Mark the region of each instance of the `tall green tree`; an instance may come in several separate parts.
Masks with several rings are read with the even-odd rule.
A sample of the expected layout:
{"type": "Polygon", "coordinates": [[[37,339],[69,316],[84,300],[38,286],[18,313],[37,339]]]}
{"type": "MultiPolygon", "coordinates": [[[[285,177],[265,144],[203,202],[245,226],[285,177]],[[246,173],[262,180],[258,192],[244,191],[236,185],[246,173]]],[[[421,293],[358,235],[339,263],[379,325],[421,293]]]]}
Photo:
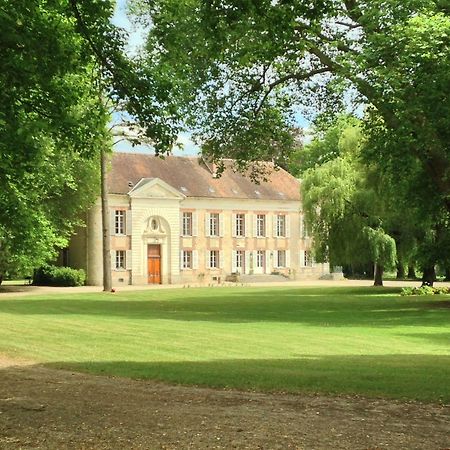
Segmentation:
{"type": "Polygon", "coordinates": [[[433,0],[329,0],[310,2],[299,0],[225,0],[220,2],[212,0],[134,0],[134,8],[141,20],[152,25],[148,41],[146,58],[150,66],[167,69],[194,100],[190,109],[193,124],[205,153],[218,160],[225,155],[233,157],[242,165],[249,160],[274,158],[275,162],[284,159],[294,145],[291,130],[295,110],[337,112],[351,95],[353,103],[370,109],[366,122],[373,141],[371,158],[378,160],[383,171],[393,171],[393,179],[398,179],[394,167],[417,162],[433,188],[436,199],[445,209],[450,210],[449,98],[450,56],[449,46],[450,24],[448,2],[433,0]]]}
{"type": "Polygon", "coordinates": [[[419,166],[402,169],[408,176],[394,183],[389,174],[384,174],[375,162],[368,163],[364,156],[372,142],[364,136],[365,130],[360,119],[345,116],[341,116],[325,130],[317,129],[316,138],[294,155],[291,167],[303,180],[303,194],[307,218],[314,235],[317,255],[320,260],[329,260],[332,265],[363,266],[375,263],[378,277],[377,283],[381,282],[382,269],[386,267],[393,270],[395,262],[400,267],[417,263],[422,271],[424,283],[432,284],[436,276],[434,267],[438,264],[445,268],[448,260],[449,244],[448,214],[444,207],[439,208],[431,195],[428,205],[422,205],[422,196],[426,183],[419,166]]]}
{"type": "Polygon", "coordinates": [[[81,214],[98,192],[98,166],[99,145],[107,140],[106,128],[108,115],[101,98],[102,93],[97,82],[98,67],[87,48],[85,40],[76,31],[76,23],[66,3],[40,0],[12,1],[5,0],[0,7],[0,26],[2,30],[0,49],[2,68],[0,75],[0,233],[0,278],[6,273],[26,272],[55,256],[55,248],[65,246],[73,227],[78,224],[81,214]]]}
{"type": "Polygon", "coordinates": [[[302,176],[303,203],[307,221],[314,237],[313,243],[317,259],[321,261],[329,261],[332,266],[341,265],[357,267],[375,265],[375,285],[382,285],[383,272],[386,268],[391,269],[396,265],[396,242],[385,227],[384,220],[389,213],[388,205],[382,191],[381,181],[375,167],[367,167],[361,159],[361,150],[365,143],[362,134],[360,121],[351,117],[342,116],[325,132],[321,133],[308,145],[302,150],[305,156],[297,170],[302,176]]]}
{"type": "Polygon", "coordinates": [[[55,248],[64,246],[74,226],[79,223],[79,217],[98,193],[100,150],[110,151],[112,140],[107,128],[111,107],[126,110],[130,125],[139,115],[139,125],[134,142],[151,141],[158,153],[169,152],[176,140],[180,127],[180,116],[176,102],[178,98],[175,79],[170,78],[164,68],[147,65],[144,61],[129,59],[124,50],[126,33],[111,23],[114,7],[114,0],[4,0],[0,5],[0,56],[2,63],[0,78],[0,223],[0,279],[4,273],[30,270],[54,256],[55,248]]]}
{"type": "MultiPolygon", "coordinates": [[[[450,83],[450,19],[448,2],[439,0],[328,0],[309,2],[298,0],[175,0],[134,0],[134,10],[143,22],[152,24],[145,57],[149,67],[165,68],[178,83],[184,96],[192,98],[191,106],[186,113],[205,154],[219,161],[224,155],[236,159],[238,166],[245,167],[247,162],[270,158],[282,166],[295,144],[292,134],[295,110],[313,114],[320,112],[329,118],[348,104],[364,109],[364,134],[369,144],[361,155],[368,166],[375,165],[383,178],[383,183],[405,194],[397,205],[408,208],[406,192],[414,198],[412,208],[425,218],[430,236],[437,236],[450,211],[449,87],[450,83]]],[[[440,242],[437,237],[428,242],[440,242]]]]}

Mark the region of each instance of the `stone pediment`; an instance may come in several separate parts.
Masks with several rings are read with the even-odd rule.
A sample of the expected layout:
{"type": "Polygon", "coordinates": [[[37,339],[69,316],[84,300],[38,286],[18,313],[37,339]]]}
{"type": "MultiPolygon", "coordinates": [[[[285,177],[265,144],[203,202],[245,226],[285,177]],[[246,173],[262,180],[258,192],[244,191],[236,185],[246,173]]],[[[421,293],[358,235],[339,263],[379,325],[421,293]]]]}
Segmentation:
{"type": "Polygon", "coordinates": [[[162,180],[158,178],[142,178],[128,193],[129,196],[133,198],[148,198],[169,199],[173,199],[182,200],[186,196],[162,180]]]}

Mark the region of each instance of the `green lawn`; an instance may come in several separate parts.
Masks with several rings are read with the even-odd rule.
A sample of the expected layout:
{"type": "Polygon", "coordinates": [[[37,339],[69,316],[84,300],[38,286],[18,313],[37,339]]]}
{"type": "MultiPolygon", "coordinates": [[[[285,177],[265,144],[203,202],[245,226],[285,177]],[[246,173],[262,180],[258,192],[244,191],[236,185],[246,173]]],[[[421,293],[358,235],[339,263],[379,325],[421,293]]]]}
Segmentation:
{"type": "Polygon", "coordinates": [[[10,298],[0,295],[0,352],[13,356],[27,357],[46,365],[96,373],[162,380],[177,383],[276,391],[341,393],[450,402],[450,300],[441,296],[421,297],[400,297],[397,290],[385,288],[211,288],[144,291],[109,294],[76,294],[61,296],[10,298]]]}

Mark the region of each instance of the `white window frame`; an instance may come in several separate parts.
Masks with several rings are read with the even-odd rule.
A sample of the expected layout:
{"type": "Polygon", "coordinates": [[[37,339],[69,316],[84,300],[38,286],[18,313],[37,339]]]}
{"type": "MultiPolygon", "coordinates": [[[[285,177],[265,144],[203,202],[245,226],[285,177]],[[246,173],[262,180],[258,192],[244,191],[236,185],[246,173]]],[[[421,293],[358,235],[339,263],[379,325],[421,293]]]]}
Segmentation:
{"type": "Polygon", "coordinates": [[[245,214],[243,213],[237,213],[235,216],[235,236],[238,237],[245,237],[246,225],[245,214]]]}
{"type": "Polygon", "coordinates": [[[285,268],[287,267],[286,250],[278,250],[276,255],[277,261],[277,267],[280,268],[285,268]]]}
{"type": "Polygon", "coordinates": [[[313,265],[313,259],[312,252],[309,250],[305,250],[304,253],[304,267],[312,267],[313,265]]]}
{"type": "Polygon", "coordinates": [[[115,270],[126,270],[127,265],[126,264],[126,250],[116,250],[115,253],[115,270]]]}
{"type": "Polygon", "coordinates": [[[244,273],[245,271],[245,251],[243,250],[236,250],[235,255],[235,263],[236,271],[240,273],[244,273]]]}
{"type": "Polygon", "coordinates": [[[257,214],[256,217],[256,237],[266,237],[266,215],[264,214],[257,214]]]}
{"type": "Polygon", "coordinates": [[[182,269],[192,269],[193,267],[193,251],[191,250],[183,250],[182,253],[182,269]]]}
{"type": "Polygon", "coordinates": [[[210,213],[209,216],[209,236],[214,237],[219,237],[220,235],[220,213],[210,213]]]}
{"type": "Polygon", "coordinates": [[[257,250],[256,253],[255,267],[258,268],[264,268],[265,266],[265,251],[263,250],[257,250]]]}
{"type": "Polygon", "coordinates": [[[220,263],[220,257],[219,250],[210,250],[209,253],[209,268],[212,269],[219,269],[220,263]]]}
{"type": "Polygon", "coordinates": [[[287,223],[286,215],[282,214],[278,214],[276,217],[276,237],[286,237],[286,221],[287,223]]]}
{"type": "Polygon", "coordinates": [[[193,236],[193,213],[188,211],[186,211],[182,213],[182,235],[185,236],[193,236]]]}
{"type": "Polygon", "coordinates": [[[114,217],[114,234],[117,235],[125,235],[126,233],[126,211],[124,210],[115,210],[114,217]]]}

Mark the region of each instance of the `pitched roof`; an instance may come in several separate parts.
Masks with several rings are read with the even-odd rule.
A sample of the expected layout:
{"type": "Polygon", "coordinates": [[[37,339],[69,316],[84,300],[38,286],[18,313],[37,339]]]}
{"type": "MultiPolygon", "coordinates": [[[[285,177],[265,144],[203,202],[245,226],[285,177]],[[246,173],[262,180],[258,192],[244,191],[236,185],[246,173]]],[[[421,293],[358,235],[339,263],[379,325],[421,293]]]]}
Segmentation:
{"type": "Polygon", "coordinates": [[[283,169],[272,171],[269,177],[269,181],[256,184],[241,174],[228,168],[224,172],[220,178],[214,178],[209,167],[198,157],[181,157],[169,156],[164,159],[146,154],[114,152],[112,159],[111,169],[108,175],[108,193],[127,194],[142,178],[159,178],[188,197],[227,198],[284,200],[300,200],[300,184],[298,180],[283,169]]]}

